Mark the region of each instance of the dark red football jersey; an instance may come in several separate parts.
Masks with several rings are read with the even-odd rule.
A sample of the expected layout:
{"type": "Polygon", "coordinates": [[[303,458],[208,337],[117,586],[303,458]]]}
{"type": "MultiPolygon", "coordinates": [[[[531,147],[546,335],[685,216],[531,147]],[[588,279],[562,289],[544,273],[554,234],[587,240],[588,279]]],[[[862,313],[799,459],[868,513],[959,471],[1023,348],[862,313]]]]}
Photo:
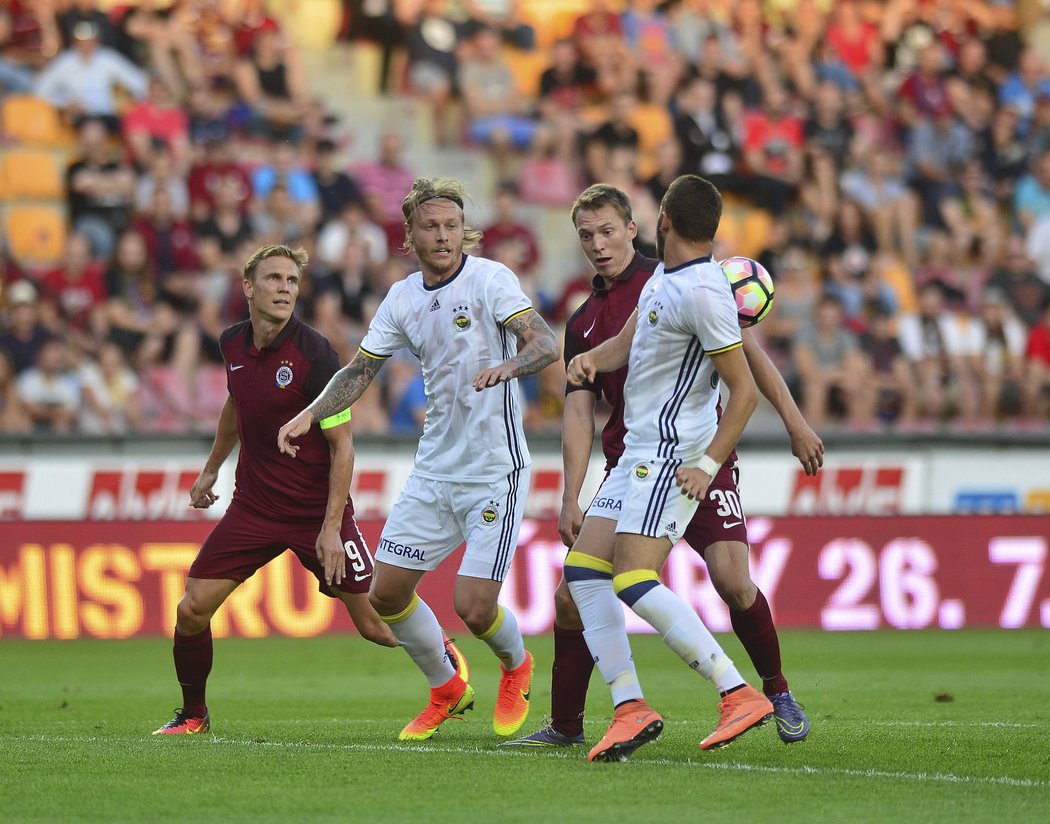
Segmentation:
{"type": "Polygon", "coordinates": [[[295,442],[301,448],[294,460],[277,449],[277,436],[280,428],[316,398],[339,368],[338,356],[325,337],[294,316],[271,345],[259,350],[254,345],[250,320],[225,329],[219,341],[227,371],[227,384],[235,404],[240,446],[233,499],[267,520],[316,520],[319,525],[326,511],[329,484],[330,454],[328,443],[317,424],[295,442]]]}
{"type": "MultiPolygon", "coordinates": [[[[566,366],[575,355],[591,350],[620,332],[636,308],[641,291],[652,276],[659,262],[636,253],[621,276],[607,289],[604,280],[596,275],[592,282],[592,293],[569,319],[566,328],[563,352],[566,366]]],[[[607,459],[606,470],[613,468],[623,453],[626,430],[624,423],[624,388],[629,369],[625,366],[616,371],[598,374],[597,381],[579,386],[566,385],[566,395],[575,391],[586,390],[606,399],[611,407],[612,412],[602,432],[603,453],[607,459]]],[[[724,464],[731,465],[737,458],[734,450],[724,464]]],[[[717,412],[721,415],[720,404],[717,412]]]]}

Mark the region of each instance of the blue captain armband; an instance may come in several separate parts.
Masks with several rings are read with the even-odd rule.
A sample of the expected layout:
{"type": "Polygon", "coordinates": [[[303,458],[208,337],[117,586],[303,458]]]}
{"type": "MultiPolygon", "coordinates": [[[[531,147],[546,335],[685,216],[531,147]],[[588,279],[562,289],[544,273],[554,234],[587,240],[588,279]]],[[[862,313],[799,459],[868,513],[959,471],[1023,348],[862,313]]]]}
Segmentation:
{"type": "Polygon", "coordinates": [[[348,422],[351,420],[351,409],[347,408],[340,412],[334,414],[320,421],[319,425],[322,430],[333,428],[348,422]]]}

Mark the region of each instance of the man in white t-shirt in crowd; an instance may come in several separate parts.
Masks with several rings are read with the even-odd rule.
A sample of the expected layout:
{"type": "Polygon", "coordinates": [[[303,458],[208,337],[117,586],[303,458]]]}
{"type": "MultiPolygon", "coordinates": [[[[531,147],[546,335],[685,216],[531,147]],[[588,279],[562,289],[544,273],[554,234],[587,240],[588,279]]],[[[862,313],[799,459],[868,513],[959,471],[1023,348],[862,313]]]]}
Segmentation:
{"type": "Polygon", "coordinates": [[[517,378],[539,372],[559,356],[556,338],[522,291],[513,272],[496,262],[462,253],[480,242],[481,233],[464,224],[464,187],[457,180],[419,178],[402,203],[408,246],[417,254],[421,270],[394,285],[378,309],[356,356],[334,376],[320,396],[279,431],[278,448],[293,457],[298,449],[291,441],[307,432],[313,423],[348,408],[360,397],[387,359],[404,347],[420,359],[427,395],[425,424],[410,475],[387,520],[377,553],[370,602],[430,683],[430,700],[424,711],[401,731],[401,740],[422,740],[432,736],[443,722],[473,707],[474,691],[463,668],[457,671],[446,655],[442,631],[432,610],[415,592],[421,578],[467,541],[454,592],[454,609],[474,635],[488,644],[501,663],[502,675],[493,720],[495,733],[506,737],[517,731],[527,718],[533,665],[514,615],[496,602],[514,554],[529,484],[531,460],[524,435],[517,378]]]}

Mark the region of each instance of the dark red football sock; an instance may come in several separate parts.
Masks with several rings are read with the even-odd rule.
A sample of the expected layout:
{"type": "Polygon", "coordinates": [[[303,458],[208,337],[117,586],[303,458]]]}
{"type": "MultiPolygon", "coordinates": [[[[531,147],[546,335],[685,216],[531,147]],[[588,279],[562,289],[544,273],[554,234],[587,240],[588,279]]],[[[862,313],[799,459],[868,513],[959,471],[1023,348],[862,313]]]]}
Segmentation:
{"type": "Polygon", "coordinates": [[[177,677],[183,693],[183,710],[194,717],[203,716],[206,711],[205,693],[207,679],[213,664],[213,646],[210,626],[197,635],[185,636],[175,629],[173,654],[177,677]]]}
{"type": "Polygon", "coordinates": [[[767,696],[789,690],[788,683],[781,670],[782,665],[778,636],[767,601],[760,589],[754,602],[748,609],[741,611],[730,611],[731,622],[735,633],[748,654],[755,668],[762,680],[763,691],[767,696]]]}
{"type": "Polygon", "coordinates": [[[594,667],[594,660],[584,638],[583,631],[564,629],[554,624],[554,660],[552,668],[551,725],[556,731],[570,737],[574,737],[582,733],[585,704],[590,677],[594,667]]]}

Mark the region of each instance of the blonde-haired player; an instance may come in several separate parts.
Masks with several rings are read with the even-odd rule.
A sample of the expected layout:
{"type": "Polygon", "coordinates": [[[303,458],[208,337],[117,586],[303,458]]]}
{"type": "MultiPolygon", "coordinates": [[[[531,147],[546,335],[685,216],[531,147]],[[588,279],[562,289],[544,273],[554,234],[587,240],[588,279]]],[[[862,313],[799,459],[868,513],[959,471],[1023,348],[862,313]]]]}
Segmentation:
{"type": "Polygon", "coordinates": [[[447,659],[440,627],[432,610],[416,593],[418,582],[466,540],[454,594],[455,610],[475,636],[486,642],[501,662],[502,674],[492,726],[499,735],[512,735],[527,718],[533,664],[513,614],[496,602],[514,553],[529,484],[531,460],[525,440],[516,378],[538,372],[558,358],[557,339],[523,293],[514,273],[500,263],[462,253],[480,240],[480,233],[465,224],[463,205],[466,194],[458,180],[418,178],[403,202],[407,246],[417,254],[421,270],[394,285],[380,306],[354,359],[334,376],[320,397],[281,429],[277,446],[291,455],[297,450],[291,440],[307,432],[312,424],[354,404],[390,355],[405,347],[420,359],[428,398],[424,428],[411,473],[387,520],[376,556],[376,574],[369,600],[430,683],[430,700],[424,711],[401,731],[402,740],[428,739],[445,720],[473,707],[474,690],[447,659]]]}

